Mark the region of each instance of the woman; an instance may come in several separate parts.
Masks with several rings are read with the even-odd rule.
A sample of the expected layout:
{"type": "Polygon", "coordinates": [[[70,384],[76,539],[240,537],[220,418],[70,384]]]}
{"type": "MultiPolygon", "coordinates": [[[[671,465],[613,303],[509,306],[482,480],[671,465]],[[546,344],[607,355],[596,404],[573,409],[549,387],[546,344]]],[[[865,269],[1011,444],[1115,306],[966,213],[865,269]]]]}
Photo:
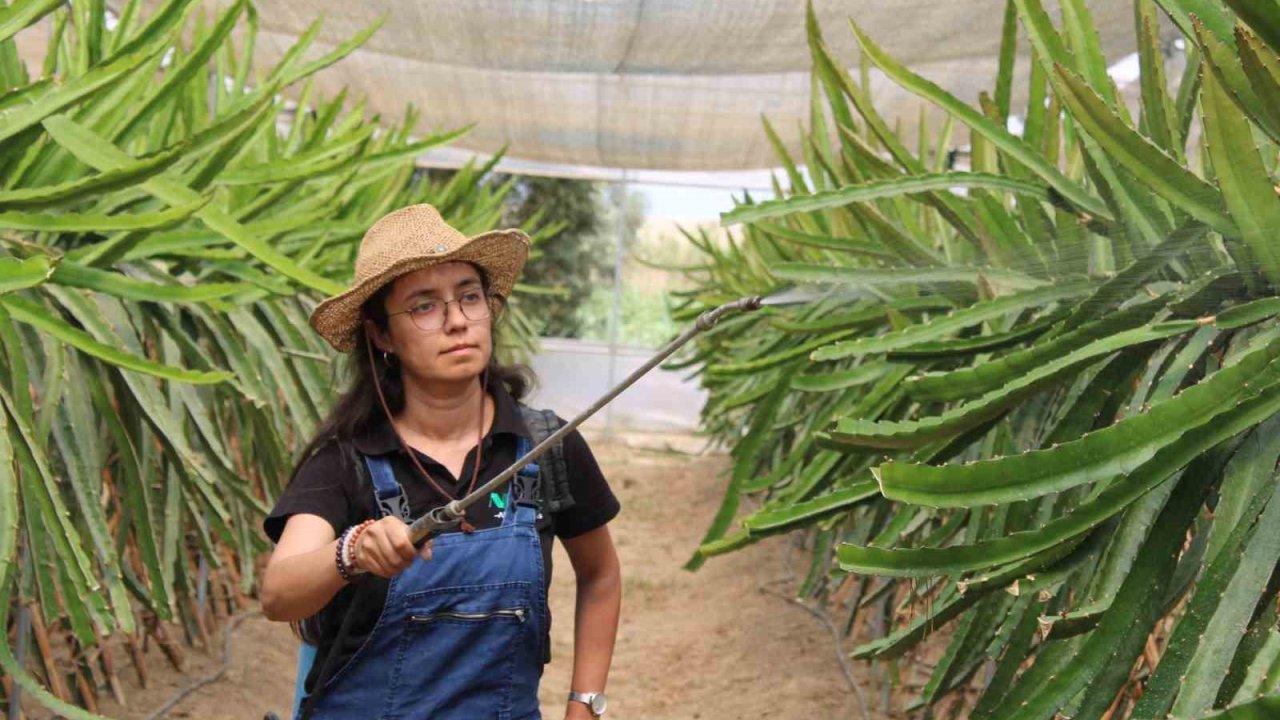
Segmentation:
{"type": "Polygon", "coordinates": [[[263,528],[276,544],[263,578],[262,605],[268,619],[302,623],[303,638],[316,647],[300,718],[497,718],[513,720],[540,718],[537,690],[544,663],[550,661],[548,590],[553,536],[562,539],[578,580],[573,673],[565,720],[599,717],[606,707],[603,694],[615,639],[620,603],[620,570],[607,524],[620,508],[582,436],[575,431],[563,439],[564,492],[553,498],[547,478],[511,484],[470,507],[460,529],[444,533],[414,548],[405,521],[467,494],[501,472],[532,445],[518,400],[527,386],[522,375],[496,362],[494,323],[528,255],[529,237],[518,229],[487,232],[470,238],[445,223],[436,209],[424,203],[394,211],[369,228],[358,251],[353,288],[318,305],[310,323],[337,350],[350,353],[353,380],[315,436],[263,528]]]}

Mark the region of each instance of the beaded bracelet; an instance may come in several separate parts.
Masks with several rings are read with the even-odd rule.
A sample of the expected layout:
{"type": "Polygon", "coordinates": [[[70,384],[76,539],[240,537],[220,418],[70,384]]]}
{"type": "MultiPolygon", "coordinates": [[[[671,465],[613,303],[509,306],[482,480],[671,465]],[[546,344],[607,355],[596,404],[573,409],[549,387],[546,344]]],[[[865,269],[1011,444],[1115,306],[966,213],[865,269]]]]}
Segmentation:
{"type": "Polygon", "coordinates": [[[368,519],[351,528],[351,535],[348,541],[348,546],[349,550],[344,553],[346,555],[345,559],[348,564],[349,571],[352,575],[367,572],[358,566],[358,542],[361,535],[375,520],[368,519]]]}
{"type": "Polygon", "coordinates": [[[344,533],[341,556],[342,558],[342,563],[349,573],[353,575],[355,574],[354,564],[352,558],[352,546],[354,537],[357,533],[355,525],[344,533]]]}
{"type": "Polygon", "coordinates": [[[344,551],[346,544],[348,538],[355,526],[347,528],[339,537],[335,550],[335,564],[338,572],[345,582],[350,583],[353,579],[352,575],[344,561],[344,551]]]}

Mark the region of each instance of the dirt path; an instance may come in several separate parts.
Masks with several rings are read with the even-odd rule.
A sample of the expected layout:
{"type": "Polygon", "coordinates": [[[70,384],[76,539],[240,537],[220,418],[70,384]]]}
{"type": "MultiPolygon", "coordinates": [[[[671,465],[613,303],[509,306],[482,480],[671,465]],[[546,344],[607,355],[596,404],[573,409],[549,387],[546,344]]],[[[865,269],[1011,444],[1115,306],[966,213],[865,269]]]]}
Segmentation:
{"type": "MultiPolygon", "coordinates": [[[[591,443],[624,509],[610,527],[623,563],[624,585],[621,625],[608,686],[611,720],[735,720],[739,718],[850,718],[859,717],[834,656],[828,630],[801,609],[760,590],[761,585],[784,591],[795,586],[786,580],[803,571],[801,555],[788,552],[789,537],[771,538],[737,553],[711,560],[696,574],[681,569],[717,509],[726,458],[635,449],[596,440],[591,443]]],[[[232,663],[224,678],[194,692],[166,716],[205,720],[260,719],[268,709],[283,713],[291,701],[296,643],[287,626],[258,618],[246,619],[232,634],[232,663]]],[[[560,720],[571,673],[574,590],[571,564],[558,544],[550,603],[557,619],[553,631],[553,661],[546,669],[540,695],[547,720],[560,720]]],[[[221,663],[220,636],[214,652],[189,651],[189,675],[173,673],[158,652],[150,652],[151,687],[126,686],[127,708],[105,703],[99,710],[116,717],[142,719],[194,679],[217,669],[221,663]]]]}

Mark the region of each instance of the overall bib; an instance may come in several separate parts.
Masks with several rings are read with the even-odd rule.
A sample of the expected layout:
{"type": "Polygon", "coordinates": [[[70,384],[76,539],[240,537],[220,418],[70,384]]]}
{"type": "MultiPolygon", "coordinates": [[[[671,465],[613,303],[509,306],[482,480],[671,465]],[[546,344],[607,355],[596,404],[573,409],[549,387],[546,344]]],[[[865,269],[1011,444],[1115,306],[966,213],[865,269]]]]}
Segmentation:
{"type": "MultiPolygon", "coordinates": [[[[541,548],[536,528],[538,491],[537,465],[531,464],[520,472],[507,489],[501,525],[467,534],[453,531],[434,538],[432,561],[416,559],[409,568],[390,580],[386,601],[373,631],[349,662],[325,683],[315,699],[312,717],[318,720],[354,719],[405,720],[540,720],[538,693],[548,616],[541,548]]],[[[404,499],[387,458],[365,456],[378,497],[380,515],[399,510],[394,498],[404,499]]],[[[519,457],[528,451],[528,440],[521,439],[519,457]]]]}

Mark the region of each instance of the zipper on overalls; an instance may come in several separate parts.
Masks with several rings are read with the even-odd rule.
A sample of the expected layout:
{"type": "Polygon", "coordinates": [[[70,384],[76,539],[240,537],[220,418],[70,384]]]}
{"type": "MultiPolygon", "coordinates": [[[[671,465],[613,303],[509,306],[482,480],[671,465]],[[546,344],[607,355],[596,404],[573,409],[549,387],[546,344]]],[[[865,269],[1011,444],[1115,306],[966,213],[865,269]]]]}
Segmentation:
{"type": "Polygon", "coordinates": [[[423,615],[410,615],[406,620],[411,623],[429,623],[439,619],[482,620],[494,617],[513,617],[523,624],[525,620],[526,609],[520,608],[511,608],[479,613],[472,613],[453,611],[444,611],[423,615]]]}

